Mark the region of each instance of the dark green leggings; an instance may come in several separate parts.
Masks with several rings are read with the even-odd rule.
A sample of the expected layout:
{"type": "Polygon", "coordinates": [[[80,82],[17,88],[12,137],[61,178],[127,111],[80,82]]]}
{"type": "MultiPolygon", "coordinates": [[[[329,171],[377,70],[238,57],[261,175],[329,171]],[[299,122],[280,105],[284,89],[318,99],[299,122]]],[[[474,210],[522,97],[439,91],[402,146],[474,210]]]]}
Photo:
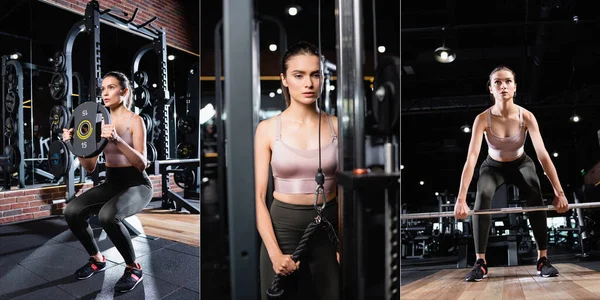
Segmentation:
{"type": "MultiPolygon", "coordinates": [[[[486,209],[490,209],[493,197],[497,189],[503,184],[512,184],[518,187],[520,195],[524,196],[527,201],[527,206],[540,206],[545,205],[542,197],[539,179],[536,173],[536,168],[532,159],[524,153],[520,158],[510,162],[500,162],[495,160],[488,156],[482,164],[480,168],[475,205],[474,210],[486,209]]],[[[473,228],[475,249],[475,253],[485,254],[489,234],[491,222],[491,215],[473,215],[473,228]]],[[[537,244],[538,250],[546,250],[547,246],[547,216],[545,211],[528,212],[529,221],[537,244]]]]}
{"type": "MultiPolygon", "coordinates": [[[[305,258],[300,260],[300,267],[286,279],[284,287],[286,300],[296,299],[325,300],[339,300],[339,279],[340,269],[336,257],[336,250],[327,236],[325,230],[319,228],[312,234],[308,243],[305,258]]],[[[270,208],[270,213],[275,234],[279,246],[283,254],[292,254],[296,248],[309,224],[317,214],[313,205],[294,205],[282,202],[275,199],[270,208]]],[[[260,253],[260,265],[261,295],[262,299],[267,299],[266,291],[270,288],[275,274],[269,257],[263,242],[260,253]]],[[[337,199],[328,202],[323,212],[323,216],[332,224],[337,234],[338,218],[338,210],[337,199]]]]}

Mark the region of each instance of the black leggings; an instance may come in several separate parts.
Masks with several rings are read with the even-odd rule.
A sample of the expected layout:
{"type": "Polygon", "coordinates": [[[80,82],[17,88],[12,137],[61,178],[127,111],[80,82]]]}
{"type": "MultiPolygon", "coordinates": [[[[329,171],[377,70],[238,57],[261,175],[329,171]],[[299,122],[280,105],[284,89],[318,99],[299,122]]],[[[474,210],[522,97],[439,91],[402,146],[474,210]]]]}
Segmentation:
{"type": "Polygon", "coordinates": [[[146,172],[140,172],[133,167],[107,168],[105,182],[88,190],[68,203],[65,210],[64,215],[70,229],[91,256],[98,253],[99,249],[94,238],[92,230],[88,222],[90,215],[97,215],[101,225],[127,264],[133,264],[136,258],[128,229],[122,224],[122,220],[141,211],[151,201],[153,193],[151,182],[146,172]]]}
{"type": "MultiPolygon", "coordinates": [[[[524,153],[520,158],[510,162],[500,162],[495,160],[488,156],[486,160],[481,164],[479,178],[477,184],[477,192],[474,210],[486,209],[490,209],[493,197],[497,189],[503,184],[513,184],[517,186],[520,194],[524,196],[527,200],[527,206],[540,206],[545,205],[542,197],[539,179],[536,173],[536,168],[532,159],[524,153]]],[[[475,245],[475,253],[481,254],[485,254],[491,223],[491,215],[473,215],[473,229],[475,245]]],[[[545,211],[538,211],[534,212],[528,212],[528,216],[530,223],[537,245],[538,250],[546,250],[547,246],[547,216],[545,211]]]]}
{"type": "MultiPolygon", "coordinates": [[[[299,268],[284,280],[285,300],[297,299],[328,300],[339,300],[339,281],[340,268],[336,258],[336,250],[323,229],[319,228],[311,235],[307,245],[306,256],[301,259],[299,268]]],[[[295,205],[282,202],[275,199],[270,208],[270,213],[275,234],[279,246],[283,254],[292,254],[298,245],[307,227],[317,214],[313,205],[295,205]]],[[[260,262],[261,298],[267,300],[266,292],[271,286],[275,273],[267,251],[263,242],[261,246],[260,262]]],[[[337,235],[338,217],[338,210],[337,199],[328,202],[322,214],[333,226],[337,235]]]]}

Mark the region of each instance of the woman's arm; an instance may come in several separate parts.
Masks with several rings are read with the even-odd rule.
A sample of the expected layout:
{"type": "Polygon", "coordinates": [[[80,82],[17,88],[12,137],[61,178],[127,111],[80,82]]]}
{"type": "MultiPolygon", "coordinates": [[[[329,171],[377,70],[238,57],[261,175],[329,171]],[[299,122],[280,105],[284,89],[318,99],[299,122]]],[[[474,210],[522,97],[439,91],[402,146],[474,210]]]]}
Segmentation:
{"type": "Polygon", "coordinates": [[[132,134],[133,144],[133,148],[126,143],[117,135],[117,137],[113,142],[117,147],[129,161],[133,166],[141,172],[145,170],[147,166],[146,141],[146,129],[143,123],[142,119],[139,115],[135,114],[132,119],[130,125],[130,129],[132,134]]]}
{"type": "Polygon", "coordinates": [[[551,183],[552,184],[555,196],[555,202],[560,201],[554,204],[557,206],[557,212],[561,213],[568,211],[568,201],[567,201],[563,190],[560,183],[556,169],[546,149],[540,132],[538,123],[533,113],[525,110],[524,117],[524,121],[530,135],[537,157],[551,183]]]}
{"type": "Polygon", "coordinates": [[[265,121],[259,123],[256,130],[254,142],[255,187],[255,193],[256,216],[257,228],[272,262],[274,257],[282,254],[276,239],[272,225],[271,217],[266,205],[266,196],[268,184],[270,156],[271,156],[269,128],[269,124],[265,121]]]}
{"type": "Polygon", "coordinates": [[[472,180],[473,175],[475,166],[477,162],[479,155],[486,124],[485,119],[480,113],[474,120],[472,133],[465,164],[463,168],[457,202],[466,203],[466,195],[469,187],[472,180]]]}

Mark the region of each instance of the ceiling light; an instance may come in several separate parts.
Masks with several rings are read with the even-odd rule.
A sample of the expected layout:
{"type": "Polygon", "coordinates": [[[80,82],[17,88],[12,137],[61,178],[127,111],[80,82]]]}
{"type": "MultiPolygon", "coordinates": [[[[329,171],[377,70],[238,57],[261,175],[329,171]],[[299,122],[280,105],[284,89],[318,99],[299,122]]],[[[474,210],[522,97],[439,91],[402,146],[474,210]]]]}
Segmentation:
{"type": "Polygon", "coordinates": [[[10,59],[15,60],[20,58],[21,57],[22,57],[21,53],[17,52],[13,53],[9,56],[10,59]]]}
{"type": "Polygon", "coordinates": [[[386,50],[385,46],[379,46],[378,48],[378,52],[380,53],[384,53],[386,50]]]}
{"type": "Polygon", "coordinates": [[[293,5],[295,6],[289,6],[287,9],[287,13],[291,16],[296,16],[301,10],[302,9],[298,6],[297,6],[293,5]]]}
{"type": "Polygon", "coordinates": [[[173,55],[168,55],[167,59],[168,57],[168,61],[169,59],[171,61],[175,59],[175,56],[173,55]]]}
{"type": "Polygon", "coordinates": [[[276,92],[278,93],[276,94],[281,94],[282,92],[281,88],[278,88],[276,92]]]}
{"type": "Polygon", "coordinates": [[[553,155],[554,157],[558,157],[559,154],[556,152],[554,152],[553,155]]]}
{"type": "Polygon", "coordinates": [[[574,115],[570,117],[570,121],[573,122],[577,122],[581,121],[581,117],[575,114],[574,115]]]}
{"type": "Polygon", "coordinates": [[[274,92],[270,92],[269,95],[271,98],[275,97],[275,93],[274,92]]]}
{"type": "Polygon", "coordinates": [[[464,126],[461,126],[461,131],[465,133],[470,133],[471,131],[470,126],[466,125],[462,125],[464,126]]]}
{"type": "Polygon", "coordinates": [[[269,46],[269,50],[273,52],[277,50],[277,45],[273,44],[270,44],[269,46]]]}
{"type": "Polygon", "coordinates": [[[453,62],[456,58],[456,53],[454,53],[451,49],[444,46],[437,48],[434,52],[434,58],[440,63],[449,63],[453,62]]]}

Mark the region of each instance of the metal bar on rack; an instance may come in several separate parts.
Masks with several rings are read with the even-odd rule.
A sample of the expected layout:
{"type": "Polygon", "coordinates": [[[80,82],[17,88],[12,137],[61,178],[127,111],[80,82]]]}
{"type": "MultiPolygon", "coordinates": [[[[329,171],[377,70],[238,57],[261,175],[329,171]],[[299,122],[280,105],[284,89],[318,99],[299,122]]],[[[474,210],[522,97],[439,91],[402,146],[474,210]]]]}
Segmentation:
{"type": "MultiPolygon", "coordinates": [[[[498,208],[479,210],[470,210],[468,214],[469,216],[477,214],[477,215],[492,214],[521,213],[525,212],[542,211],[546,211],[555,210],[555,206],[551,205],[545,206],[517,207],[498,208]]],[[[426,219],[430,218],[447,217],[454,217],[454,211],[450,211],[448,212],[437,212],[423,213],[401,214],[399,219],[426,219]]],[[[569,209],[573,209],[590,208],[600,207],[600,202],[591,202],[589,203],[569,203],[569,209]]]]}

